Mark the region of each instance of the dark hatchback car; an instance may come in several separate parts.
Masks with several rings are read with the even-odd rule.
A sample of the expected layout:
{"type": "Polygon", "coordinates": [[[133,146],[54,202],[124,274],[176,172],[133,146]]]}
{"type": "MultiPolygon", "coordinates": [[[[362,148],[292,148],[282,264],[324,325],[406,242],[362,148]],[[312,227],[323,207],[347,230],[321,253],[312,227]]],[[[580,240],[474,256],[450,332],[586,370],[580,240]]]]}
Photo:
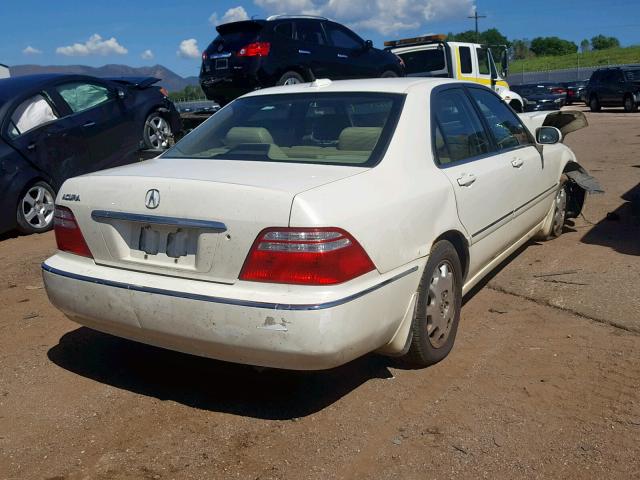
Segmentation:
{"type": "Polygon", "coordinates": [[[86,76],[49,74],[17,77],[0,80],[0,233],[15,229],[25,233],[42,232],[50,229],[53,223],[55,195],[64,181],[70,177],[136,161],[138,151],[146,147],[161,149],[168,147],[171,134],[180,130],[180,118],[174,106],[168,99],[165,91],[153,85],[160,80],[153,78],[100,79],[86,76]]]}
{"type": "Polygon", "coordinates": [[[601,111],[601,107],[624,107],[625,112],[636,112],[640,103],[640,65],[633,66],[602,68],[595,71],[592,75],[588,83],[585,94],[585,101],[593,112],[601,111]]]}
{"type": "Polygon", "coordinates": [[[344,26],[321,17],[297,16],[277,16],[262,20],[251,20],[229,23],[217,27],[218,35],[202,54],[203,59],[200,74],[201,87],[208,98],[224,105],[243,94],[256,89],[278,85],[286,85],[313,81],[317,78],[339,79],[404,76],[404,70],[400,59],[392,53],[374,48],[371,41],[366,41],[344,26]]]}
{"type": "Polygon", "coordinates": [[[558,110],[565,104],[566,93],[552,93],[552,89],[548,84],[534,84],[512,85],[510,88],[521,96],[524,101],[524,111],[527,112],[535,111],[558,110]]]}

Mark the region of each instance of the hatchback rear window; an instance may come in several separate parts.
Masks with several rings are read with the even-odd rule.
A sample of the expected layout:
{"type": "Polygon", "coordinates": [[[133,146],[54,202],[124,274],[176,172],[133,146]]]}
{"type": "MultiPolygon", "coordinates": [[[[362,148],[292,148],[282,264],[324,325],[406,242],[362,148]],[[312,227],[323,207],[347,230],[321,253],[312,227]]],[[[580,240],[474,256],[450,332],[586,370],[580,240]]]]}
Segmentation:
{"type": "Polygon", "coordinates": [[[165,153],[162,158],[196,158],[216,160],[260,161],[365,166],[373,166],[381,159],[395,130],[405,97],[399,94],[373,93],[327,93],[321,95],[313,94],[264,95],[238,99],[214,115],[200,127],[165,153]]]}

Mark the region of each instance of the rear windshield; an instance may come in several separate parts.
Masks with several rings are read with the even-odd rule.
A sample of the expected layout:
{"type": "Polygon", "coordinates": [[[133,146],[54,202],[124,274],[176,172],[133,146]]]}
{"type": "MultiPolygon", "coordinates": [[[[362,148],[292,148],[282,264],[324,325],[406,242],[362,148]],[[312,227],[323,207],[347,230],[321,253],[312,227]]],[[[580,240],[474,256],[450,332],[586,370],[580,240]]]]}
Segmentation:
{"type": "Polygon", "coordinates": [[[249,21],[247,22],[238,22],[222,25],[217,28],[219,34],[208,48],[209,53],[232,51],[238,50],[250,43],[255,42],[262,28],[261,24],[249,21]]]}
{"type": "Polygon", "coordinates": [[[400,53],[398,55],[403,61],[405,65],[405,69],[407,76],[447,76],[444,51],[440,49],[429,49],[400,53]]]}
{"type": "Polygon", "coordinates": [[[215,160],[261,161],[345,165],[373,166],[381,159],[396,127],[405,97],[399,94],[373,93],[327,93],[315,94],[265,95],[238,99],[214,115],[201,126],[178,143],[164,154],[162,158],[199,158],[215,160]]]}

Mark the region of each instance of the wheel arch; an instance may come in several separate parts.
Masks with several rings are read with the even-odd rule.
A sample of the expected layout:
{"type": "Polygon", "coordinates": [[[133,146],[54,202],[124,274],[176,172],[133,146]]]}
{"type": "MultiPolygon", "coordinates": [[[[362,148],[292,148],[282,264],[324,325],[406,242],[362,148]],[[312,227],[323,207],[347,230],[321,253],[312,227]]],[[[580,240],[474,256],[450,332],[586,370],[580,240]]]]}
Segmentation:
{"type": "Polygon", "coordinates": [[[523,113],[524,111],[523,105],[518,99],[514,99],[509,102],[509,106],[518,113],[523,113]]]}
{"type": "Polygon", "coordinates": [[[438,241],[445,240],[450,242],[455,248],[460,260],[463,269],[462,274],[463,282],[466,278],[469,270],[470,261],[469,250],[469,244],[466,237],[459,230],[448,230],[437,237],[434,241],[432,245],[435,245],[438,241]]]}

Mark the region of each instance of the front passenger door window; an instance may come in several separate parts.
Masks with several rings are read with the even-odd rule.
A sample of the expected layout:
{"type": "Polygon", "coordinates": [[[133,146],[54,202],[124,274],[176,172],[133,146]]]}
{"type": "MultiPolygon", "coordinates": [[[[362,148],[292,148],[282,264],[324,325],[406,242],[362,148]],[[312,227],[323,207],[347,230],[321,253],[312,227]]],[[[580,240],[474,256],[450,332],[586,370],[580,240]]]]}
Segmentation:
{"type": "Polygon", "coordinates": [[[438,135],[441,135],[444,144],[440,149],[438,160],[440,164],[457,162],[486,154],[490,151],[490,143],[481,122],[467,97],[462,89],[452,89],[444,91],[437,96],[433,103],[434,114],[439,128],[436,134],[436,144],[438,135]]]}
{"type": "Polygon", "coordinates": [[[68,105],[73,113],[78,113],[92,108],[102,104],[110,100],[109,91],[106,87],[95,84],[83,82],[76,82],[57,86],[56,90],[68,105]]]}

